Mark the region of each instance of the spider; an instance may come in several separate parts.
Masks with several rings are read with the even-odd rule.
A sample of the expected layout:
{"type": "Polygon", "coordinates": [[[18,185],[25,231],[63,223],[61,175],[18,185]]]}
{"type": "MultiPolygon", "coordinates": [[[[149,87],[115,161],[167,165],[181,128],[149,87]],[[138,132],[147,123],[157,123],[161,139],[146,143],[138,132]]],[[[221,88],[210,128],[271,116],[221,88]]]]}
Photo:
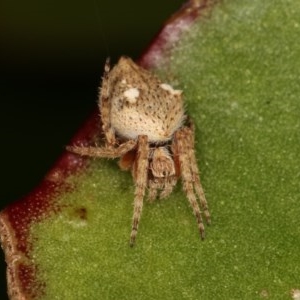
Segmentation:
{"type": "Polygon", "coordinates": [[[110,158],[120,158],[119,165],[122,170],[130,170],[135,184],[134,201],[134,208],[130,241],[132,247],[135,242],[143,205],[143,200],[147,189],[150,202],[158,197],[163,198],[169,196],[177,182],[178,178],[181,177],[183,187],[196,219],[201,239],[204,239],[205,231],[201,211],[197,201],[198,197],[206,222],[210,224],[210,216],[207,203],[200,180],[194,149],[194,125],[186,115],[183,106],[182,91],[174,89],[171,85],[164,83],[155,75],[139,66],[128,57],[122,56],[116,65],[111,69],[109,59],[106,61],[99,99],[99,108],[103,132],[105,136],[105,145],[101,147],[68,146],[67,150],[83,156],[110,158]]]}

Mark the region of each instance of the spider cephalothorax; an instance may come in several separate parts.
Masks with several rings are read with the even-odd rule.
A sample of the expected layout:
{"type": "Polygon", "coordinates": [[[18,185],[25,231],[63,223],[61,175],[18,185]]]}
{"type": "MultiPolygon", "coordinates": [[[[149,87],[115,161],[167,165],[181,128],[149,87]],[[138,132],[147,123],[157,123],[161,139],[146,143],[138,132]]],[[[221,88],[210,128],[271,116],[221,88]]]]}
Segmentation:
{"type": "Polygon", "coordinates": [[[99,99],[99,107],[105,140],[105,146],[99,147],[67,146],[68,150],[81,155],[112,158],[120,157],[119,167],[124,170],[131,170],[135,184],[134,203],[134,210],[130,240],[130,244],[134,245],[142,209],[144,196],[147,189],[149,199],[153,200],[158,196],[162,198],[168,196],[172,191],[179,177],[181,177],[185,193],[196,217],[201,238],[204,238],[204,227],[200,209],[196,198],[198,198],[207,222],[210,223],[210,217],[206,200],[201,184],[194,151],[194,127],[191,121],[187,119],[183,109],[182,91],[173,89],[169,84],[163,83],[153,74],[137,65],[129,57],[121,57],[118,63],[110,70],[109,60],[106,64],[99,99]]]}

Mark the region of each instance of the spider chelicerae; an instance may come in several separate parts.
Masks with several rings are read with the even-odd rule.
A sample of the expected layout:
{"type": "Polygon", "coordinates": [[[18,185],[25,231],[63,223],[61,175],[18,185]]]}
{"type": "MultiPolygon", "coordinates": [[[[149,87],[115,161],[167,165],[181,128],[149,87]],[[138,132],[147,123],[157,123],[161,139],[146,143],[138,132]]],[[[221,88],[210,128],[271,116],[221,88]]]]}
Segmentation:
{"type": "Polygon", "coordinates": [[[135,184],[134,201],[134,208],[130,241],[130,246],[134,245],[142,210],[144,197],[147,189],[149,201],[153,201],[156,197],[165,198],[171,193],[180,176],[182,180],[182,185],[197,221],[199,232],[203,240],[205,231],[200,208],[201,207],[205,218],[208,224],[210,223],[210,216],[207,203],[200,180],[194,149],[194,125],[184,112],[182,91],[174,89],[171,85],[162,82],[158,77],[134,63],[130,58],[122,56],[112,70],[108,59],[106,62],[99,99],[99,108],[103,132],[105,136],[105,145],[101,147],[68,146],[66,150],[85,156],[108,158],[120,158],[119,165],[122,170],[130,170],[135,184]],[[200,207],[197,200],[199,199],[200,207]]]}

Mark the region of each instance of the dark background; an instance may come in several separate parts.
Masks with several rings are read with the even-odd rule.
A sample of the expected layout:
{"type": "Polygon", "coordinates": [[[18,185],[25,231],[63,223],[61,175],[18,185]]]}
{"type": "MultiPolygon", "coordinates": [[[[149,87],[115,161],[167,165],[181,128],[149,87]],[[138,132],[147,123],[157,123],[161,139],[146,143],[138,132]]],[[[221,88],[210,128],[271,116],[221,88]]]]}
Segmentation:
{"type": "MultiPolygon", "coordinates": [[[[137,59],[161,27],[164,21],[180,7],[183,0],[162,1],[160,0],[144,1],[137,0],[125,1],[88,0],[84,1],[72,0],[26,0],[2,0],[0,4],[0,87],[1,107],[0,112],[1,170],[0,209],[29,193],[40,181],[59,156],[72,136],[96,106],[97,90],[103,70],[103,65],[107,56],[111,56],[113,63],[122,53],[137,59]]],[[[4,255],[0,249],[0,299],[7,300],[4,255]]]]}

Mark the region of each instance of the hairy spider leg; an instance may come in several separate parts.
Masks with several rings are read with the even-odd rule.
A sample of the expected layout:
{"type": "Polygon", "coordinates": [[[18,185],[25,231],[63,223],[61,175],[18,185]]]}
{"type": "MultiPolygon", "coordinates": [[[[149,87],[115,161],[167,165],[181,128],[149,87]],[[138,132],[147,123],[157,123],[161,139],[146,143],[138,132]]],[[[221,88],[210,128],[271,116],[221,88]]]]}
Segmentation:
{"type": "MultiPolygon", "coordinates": [[[[194,154],[191,148],[190,142],[194,139],[193,132],[190,128],[184,127],[175,132],[173,150],[174,148],[174,155],[179,162],[182,180],[184,190],[191,206],[194,214],[196,218],[200,235],[203,240],[205,236],[205,231],[200,209],[198,204],[196,195],[194,190],[195,184],[196,179],[193,170],[198,169],[196,164],[193,168],[191,158],[194,154]]],[[[200,204],[202,204],[204,200],[202,198],[200,204]]],[[[197,183],[201,186],[200,181],[197,183]]],[[[207,210],[207,203],[206,205],[205,205],[207,210]]]]}
{"type": "Polygon", "coordinates": [[[98,104],[99,110],[101,113],[102,129],[105,135],[106,139],[106,144],[109,146],[114,146],[116,143],[115,131],[114,130],[111,126],[110,119],[110,108],[111,110],[110,104],[111,106],[110,99],[110,88],[111,84],[109,79],[110,65],[110,58],[107,58],[106,61],[104,69],[104,73],[102,78],[102,82],[100,90],[99,100],[98,104]]]}
{"type": "Polygon", "coordinates": [[[198,196],[200,201],[200,205],[203,209],[203,211],[207,224],[211,224],[211,219],[206,198],[205,195],[200,179],[200,173],[197,164],[194,147],[195,147],[194,143],[195,129],[194,122],[193,124],[190,120],[190,127],[188,131],[187,138],[189,138],[189,140],[188,144],[190,149],[188,151],[191,168],[192,175],[194,180],[194,186],[196,193],[198,196]]]}
{"type": "Polygon", "coordinates": [[[138,141],[134,140],[129,140],[115,148],[113,147],[100,147],[86,146],[88,147],[80,146],[67,146],[66,149],[71,152],[78,154],[82,156],[96,157],[109,158],[116,158],[122,156],[136,147],[138,141]]]}
{"type": "Polygon", "coordinates": [[[143,205],[143,201],[145,193],[147,186],[148,177],[149,159],[149,149],[148,138],[145,134],[138,137],[137,148],[137,155],[136,160],[133,166],[133,177],[135,182],[134,205],[134,211],[133,215],[132,228],[130,238],[130,245],[132,246],[134,245],[137,233],[139,221],[140,219],[143,205]]]}

